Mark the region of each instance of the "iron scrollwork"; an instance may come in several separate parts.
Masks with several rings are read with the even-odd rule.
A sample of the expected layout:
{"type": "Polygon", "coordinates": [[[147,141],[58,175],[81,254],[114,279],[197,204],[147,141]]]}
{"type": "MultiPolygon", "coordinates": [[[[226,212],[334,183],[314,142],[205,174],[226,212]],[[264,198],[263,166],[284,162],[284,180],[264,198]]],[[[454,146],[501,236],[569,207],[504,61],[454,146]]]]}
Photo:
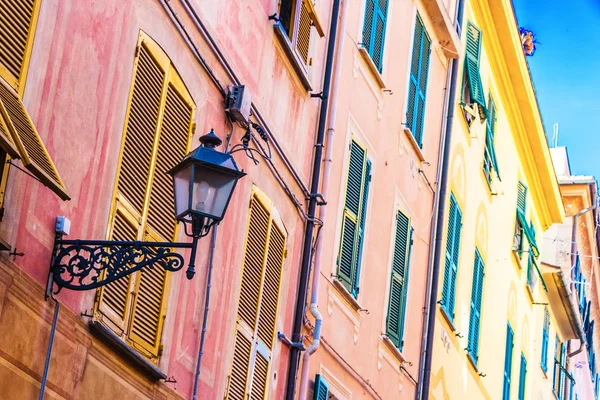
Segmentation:
{"type": "Polygon", "coordinates": [[[80,291],[85,290],[96,289],[142,269],[162,268],[167,271],[173,272],[178,271],[184,266],[184,259],[182,255],[174,251],[175,248],[187,248],[192,249],[195,243],[172,243],[133,241],[64,240],[57,235],[54,248],[47,291],[47,295],[51,295],[54,283],[58,288],[57,293],[63,288],[80,291]]]}

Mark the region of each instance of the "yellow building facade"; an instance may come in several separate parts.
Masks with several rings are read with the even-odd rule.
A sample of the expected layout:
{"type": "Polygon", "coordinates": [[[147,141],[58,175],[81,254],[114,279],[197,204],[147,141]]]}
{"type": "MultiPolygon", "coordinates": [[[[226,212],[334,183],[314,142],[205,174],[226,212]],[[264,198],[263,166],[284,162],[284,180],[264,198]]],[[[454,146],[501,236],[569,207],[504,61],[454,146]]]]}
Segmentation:
{"type": "MultiPolygon", "coordinates": [[[[444,240],[440,263],[429,399],[552,399],[556,337],[562,342],[576,333],[576,328],[568,317],[569,307],[557,307],[564,281],[556,274],[545,275],[540,260],[542,234],[553,224],[563,221],[564,212],[559,188],[511,2],[507,0],[473,0],[465,2],[461,36],[462,46],[456,88],[448,176],[448,186],[443,224],[444,240]]],[[[559,366],[558,381],[567,384],[559,366]]]]}

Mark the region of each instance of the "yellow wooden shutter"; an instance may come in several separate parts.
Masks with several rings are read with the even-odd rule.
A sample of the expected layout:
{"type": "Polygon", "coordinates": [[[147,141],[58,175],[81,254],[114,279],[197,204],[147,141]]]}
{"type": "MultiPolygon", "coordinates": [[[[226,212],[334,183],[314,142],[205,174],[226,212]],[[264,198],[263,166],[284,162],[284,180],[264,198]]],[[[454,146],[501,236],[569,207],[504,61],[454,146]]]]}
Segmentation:
{"type": "Polygon", "coordinates": [[[0,116],[3,120],[2,129],[7,129],[11,136],[13,142],[18,150],[22,162],[25,167],[45,185],[55,192],[61,199],[66,200],[70,199],[65,187],[29,115],[17,93],[0,77],[0,116]]]}
{"type": "Polygon", "coordinates": [[[295,47],[298,54],[303,63],[307,66],[309,65],[309,54],[311,33],[312,23],[310,13],[309,14],[310,6],[306,4],[309,1],[298,0],[298,6],[299,15],[297,21],[295,36],[295,47]]]}
{"type": "Polygon", "coordinates": [[[286,232],[277,212],[264,194],[255,189],[251,199],[249,214],[249,221],[243,266],[241,287],[238,308],[233,360],[226,399],[264,399],[267,392],[269,364],[275,336],[276,322],[283,262],[285,251],[286,232]]]}
{"type": "Polygon", "coordinates": [[[39,8],[41,0],[0,0],[0,76],[8,82],[10,86],[17,90],[22,94],[22,88],[28,65],[28,60],[30,55],[39,8]]]}

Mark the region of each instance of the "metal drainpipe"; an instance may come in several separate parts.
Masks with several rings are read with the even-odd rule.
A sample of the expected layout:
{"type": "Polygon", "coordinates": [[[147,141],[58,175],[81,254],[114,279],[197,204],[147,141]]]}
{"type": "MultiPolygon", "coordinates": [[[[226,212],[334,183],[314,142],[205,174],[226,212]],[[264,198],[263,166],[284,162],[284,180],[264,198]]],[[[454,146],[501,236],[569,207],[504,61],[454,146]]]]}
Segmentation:
{"type": "MultiPolygon", "coordinates": [[[[429,300],[429,304],[426,304],[427,332],[425,343],[424,357],[422,371],[419,381],[420,385],[420,389],[417,394],[418,398],[429,399],[429,392],[433,344],[434,338],[436,309],[439,279],[440,262],[442,258],[442,249],[443,229],[436,229],[435,236],[435,246],[433,262],[430,268],[431,272],[431,280],[429,300]]],[[[447,187],[448,167],[454,109],[456,85],[459,59],[454,58],[451,62],[450,67],[450,84],[448,96],[446,124],[443,142],[444,149],[441,164],[441,175],[438,186],[439,200],[436,219],[436,227],[443,227],[443,223],[445,210],[447,187]]]]}
{"type": "MultiPolygon", "coordinates": [[[[333,0],[325,71],[322,89],[322,97],[317,134],[311,181],[311,195],[309,200],[308,213],[303,246],[302,260],[294,319],[292,338],[292,342],[302,342],[302,329],[304,320],[312,254],[311,254],[317,202],[317,195],[319,189],[325,132],[328,110],[330,87],[332,76],[339,12],[341,0],[333,0]]],[[[297,374],[300,360],[300,349],[292,345],[290,349],[290,359],[287,379],[286,400],[294,400],[297,374]]]]}
{"type": "Polygon", "coordinates": [[[55,307],[53,319],[52,323],[47,351],[41,383],[40,391],[38,399],[42,400],[44,399],[45,391],[49,369],[50,362],[51,358],[53,345],[57,324],[60,307],[60,303],[52,296],[51,298],[55,301],[55,307]]]}
{"type": "MultiPolygon", "coordinates": [[[[343,56],[344,35],[349,7],[346,0],[341,5],[341,16],[339,32],[339,41],[336,47],[336,55],[334,67],[333,78],[331,86],[331,100],[329,108],[329,112],[326,147],[326,153],[323,162],[324,167],[321,188],[321,193],[324,199],[328,199],[328,192],[330,173],[332,161],[333,143],[335,132],[335,127],[337,112],[337,105],[342,62],[343,56]]],[[[322,316],[318,309],[318,305],[320,274],[323,245],[323,234],[321,231],[316,240],[312,281],[310,311],[315,319],[315,325],[312,343],[310,347],[306,350],[303,356],[298,399],[303,400],[307,399],[308,378],[309,374],[310,356],[319,348],[321,335],[322,321],[322,316]]],[[[320,206],[319,211],[318,219],[324,223],[326,216],[326,206],[320,206]]]]}

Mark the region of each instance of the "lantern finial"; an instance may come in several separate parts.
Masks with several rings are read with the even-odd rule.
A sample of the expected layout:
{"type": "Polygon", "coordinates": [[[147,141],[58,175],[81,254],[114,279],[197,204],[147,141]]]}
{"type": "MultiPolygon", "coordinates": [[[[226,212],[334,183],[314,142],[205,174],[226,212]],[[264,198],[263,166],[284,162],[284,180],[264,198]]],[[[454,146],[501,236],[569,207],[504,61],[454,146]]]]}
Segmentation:
{"type": "Polygon", "coordinates": [[[203,147],[210,148],[214,148],[221,145],[222,144],[222,140],[214,133],[214,128],[213,130],[212,127],[210,132],[200,137],[200,141],[203,147]]]}

